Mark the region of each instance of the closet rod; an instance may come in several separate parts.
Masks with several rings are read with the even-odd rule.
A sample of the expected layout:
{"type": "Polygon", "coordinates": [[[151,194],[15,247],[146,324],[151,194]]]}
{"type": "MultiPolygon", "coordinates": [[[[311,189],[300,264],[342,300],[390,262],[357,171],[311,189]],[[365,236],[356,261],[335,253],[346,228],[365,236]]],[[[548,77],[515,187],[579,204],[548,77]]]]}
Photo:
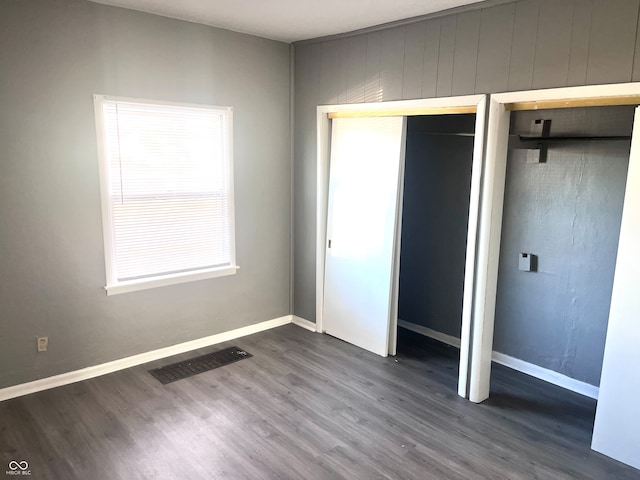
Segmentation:
{"type": "Polygon", "coordinates": [[[632,136],[567,136],[545,137],[538,137],[522,135],[513,135],[518,137],[520,141],[527,142],[550,142],[573,141],[605,141],[626,140],[630,140],[632,136]]]}
{"type": "Polygon", "coordinates": [[[418,134],[422,135],[443,136],[449,136],[468,137],[475,137],[475,133],[459,133],[437,132],[415,132],[418,134]]]}

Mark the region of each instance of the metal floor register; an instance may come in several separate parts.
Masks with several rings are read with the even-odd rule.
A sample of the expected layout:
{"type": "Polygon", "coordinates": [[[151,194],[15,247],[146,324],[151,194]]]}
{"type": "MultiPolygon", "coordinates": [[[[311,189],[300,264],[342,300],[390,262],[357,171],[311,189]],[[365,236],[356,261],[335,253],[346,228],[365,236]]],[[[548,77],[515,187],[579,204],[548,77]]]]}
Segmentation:
{"type": "Polygon", "coordinates": [[[233,346],[228,348],[215,352],[179,362],[155,369],[149,370],[150,374],[163,384],[166,384],[236,362],[243,359],[252,357],[252,355],[236,346],[233,346]]]}

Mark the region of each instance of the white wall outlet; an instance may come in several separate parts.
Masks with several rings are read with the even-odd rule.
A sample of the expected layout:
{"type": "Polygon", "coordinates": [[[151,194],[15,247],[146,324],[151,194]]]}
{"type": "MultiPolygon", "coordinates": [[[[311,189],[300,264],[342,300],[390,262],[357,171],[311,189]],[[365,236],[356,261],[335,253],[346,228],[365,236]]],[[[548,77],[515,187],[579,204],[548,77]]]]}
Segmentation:
{"type": "Polygon", "coordinates": [[[537,259],[535,255],[528,253],[519,253],[519,270],[527,272],[534,272],[538,269],[536,267],[537,265],[537,259]]]}
{"type": "Polygon", "coordinates": [[[43,352],[47,351],[48,347],[48,337],[38,337],[37,340],[37,348],[38,352],[43,352]]]}

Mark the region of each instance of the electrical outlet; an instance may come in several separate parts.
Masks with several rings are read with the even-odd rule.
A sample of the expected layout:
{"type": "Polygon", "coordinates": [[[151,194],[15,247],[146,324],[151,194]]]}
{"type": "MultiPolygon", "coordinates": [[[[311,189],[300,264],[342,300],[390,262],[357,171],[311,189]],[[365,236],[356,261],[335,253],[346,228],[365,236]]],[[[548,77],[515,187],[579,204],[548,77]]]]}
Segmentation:
{"type": "Polygon", "coordinates": [[[48,337],[38,337],[37,340],[37,348],[38,352],[43,352],[47,351],[48,347],[48,337]]]}

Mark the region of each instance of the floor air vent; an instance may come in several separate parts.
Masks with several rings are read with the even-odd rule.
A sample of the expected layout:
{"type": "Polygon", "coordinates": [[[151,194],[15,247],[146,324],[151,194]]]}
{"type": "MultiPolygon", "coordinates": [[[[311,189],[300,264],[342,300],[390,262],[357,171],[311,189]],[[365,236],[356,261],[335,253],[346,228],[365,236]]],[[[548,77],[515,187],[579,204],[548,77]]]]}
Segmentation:
{"type": "Polygon", "coordinates": [[[252,356],[251,354],[235,346],[222,350],[190,359],[179,362],[155,369],[149,370],[150,374],[163,384],[166,384],[201,373],[221,367],[252,356]]]}

